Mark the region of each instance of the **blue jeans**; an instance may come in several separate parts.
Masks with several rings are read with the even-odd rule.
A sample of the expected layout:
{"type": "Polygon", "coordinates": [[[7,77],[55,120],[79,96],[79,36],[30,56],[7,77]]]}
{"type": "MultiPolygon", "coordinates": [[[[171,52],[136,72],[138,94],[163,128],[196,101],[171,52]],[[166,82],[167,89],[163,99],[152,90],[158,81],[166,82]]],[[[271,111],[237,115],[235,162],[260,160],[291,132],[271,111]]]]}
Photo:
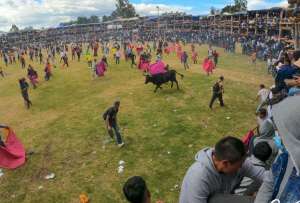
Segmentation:
{"type": "Polygon", "coordinates": [[[110,127],[113,129],[109,130],[108,129],[108,133],[112,139],[113,137],[114,139],[114,134],[116,137],[117,144],[119,144],[123,143],[121,134],[120,134],[118,125],[115,123],[113,123],[110,127]]]}
{"type": "Polygon", "coordinates": [[[288,162],[288,154],[285,150],[283,153],[278,156],[276,160],[273,164],[271,169],[274,177],[274,186],[273,191],[272,198],[271,200],[275,199],[279,191],[281,183],[284,177],[288,162]]]}
{"type": "Polygon", "coordinates": [[[288,96],[294,96],[296,94],[300,94],[300,88],[296,87],[293,87],[289,89],[288,96]]]}
{"type": "MultiPolygon", "coordinates": [[[[279,198],[280,202],[285,203],[295,203],[300,200],[300,176],[297,176],[295,167],[293,170],[288,180],[282,193],[281,193],[279,198]]],[[[279,190],[281,184],[286,171],[287,163],[289,158],[287,157],[289,156],[287,152],[283,152],[277,159],[275,163],[273,164],[272,169],[273,174],[274,178],[274,186],[273,191],[272,200],[275,199],[278,194],[279,190]]]]}
{"type": "Polygon", "coordinates": [[[292,203],[300,201],[300,176],[297,176],[296,172],[297,173],[295,168],[293,168],[292,174],[291,174],[283,192],[282,193],[280,197],[280,202],[290,202],[292,203]]]}

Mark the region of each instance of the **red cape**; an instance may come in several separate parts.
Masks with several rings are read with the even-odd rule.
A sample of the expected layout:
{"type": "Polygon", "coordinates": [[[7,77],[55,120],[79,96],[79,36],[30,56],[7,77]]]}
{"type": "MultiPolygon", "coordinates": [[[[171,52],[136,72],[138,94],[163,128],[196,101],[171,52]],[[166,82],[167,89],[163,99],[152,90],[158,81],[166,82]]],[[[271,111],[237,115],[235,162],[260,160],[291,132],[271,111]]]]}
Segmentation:
{"type": "Polygon", "coordinates": [[[18,167],[19,167],[25,163],[25,150],[22,144],[18,139],[13,131],[10,129],[5,143],[5,147],[0,146],[0,168],[14,169],[18,167]]]}

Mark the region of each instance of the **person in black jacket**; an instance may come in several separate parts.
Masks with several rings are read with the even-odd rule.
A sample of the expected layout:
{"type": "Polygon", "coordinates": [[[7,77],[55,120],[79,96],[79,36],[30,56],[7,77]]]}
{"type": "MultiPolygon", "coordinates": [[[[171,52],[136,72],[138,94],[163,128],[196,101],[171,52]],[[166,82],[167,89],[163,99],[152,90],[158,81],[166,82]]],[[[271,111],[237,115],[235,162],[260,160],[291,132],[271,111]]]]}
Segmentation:
{"type": "Polygon", "coordinates": [[[103,120],[104,118],[105,122],[108,133],[112,139],[114,138],[114,134],[115,134],[118,146],[120,148],[124,146],[124,144],[122,140],[122,137],[119,131],[119,128],[117,122],[117,114],[119,110],[120,105],[120,101],[116,101],[115,103],[114,101],[114,106],[111,107],[107,109],[103,115],[103,120]]]}
{"type": "Polygon", "coordinates": [[[220,106],[223,107],[224,105],[223,99],[224,89],[223,84],[224,78],[225,77],[221,76],[218,81],[214,84],[213,88],[213,92],[211,100],[209,106],[210,109],[212,109],[213,104],[216,99],[218,98],[220,103],[220,106]]]}
{"type": "Polygon", "coordinates": [[[136,59],[136,55],[132,52],[134,51],[131,51],[128,56],[131,60],[131,68],[133,68],[133,66],[136,66],[135,59],[136,59]]]}
{"type": "Polygon", "coordinates": [[[26,79],[25,78],[21,78],[20,80],[19,78],[19,83],[21,91],[22,96],[24,100],[26,107],[29,109],[32,104],[32,103],[29,99],[28,91],[29,85],[26,81],[26,79]]]}

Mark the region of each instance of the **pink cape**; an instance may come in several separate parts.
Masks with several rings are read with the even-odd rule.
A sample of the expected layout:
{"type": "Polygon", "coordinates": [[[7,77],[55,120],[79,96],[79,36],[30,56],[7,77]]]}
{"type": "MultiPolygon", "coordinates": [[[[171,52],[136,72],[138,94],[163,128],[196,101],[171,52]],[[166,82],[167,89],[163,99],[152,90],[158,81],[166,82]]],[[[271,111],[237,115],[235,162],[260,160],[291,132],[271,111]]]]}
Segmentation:
{"type": "Polygon", "coordinates": [[[207,58],[204,60],[204,61],[202,66],[204,71],[207,73],[212,73],[212,72],[214,68],[215,67],[213,62],[211,62],[213,61],[207,58]]]}
{"type": "Polygon", "coordinates": [[[104,76],[104,72],[106,71],[106,66],[105,62],[102,61],[96,65],[96,73],[100,78],[100,76],[104,76]]]}
{"type": "Polygon", "coordinates": [[[29,76],[29,78],[32,84],[37,84],[38,82],[38,77],[36,76],[29,76]]]}
{"type": "Polygon", "coordinates": [[[17,138],[14,132],[10,129],[5,143],[5,147],[0,146],[0,166],[1,168],[14,169],[18,167],[19,167],[25,163],[25,150],[22,144],[17,138]]]}
{"type": "Polygon", "coordinates": [[[148,71],[150,66],[150,62],[146,60],[143,60],[141,57],[138,67],[139,69],[146,72],[148,71]]]}
{"type": "Polygon", "coordinates": [[[158,61],[155,63],[150,65],[149,70],[150,74],[153,75],[167,72],[165,69],[165,65],[162,61],[158,61]]]}

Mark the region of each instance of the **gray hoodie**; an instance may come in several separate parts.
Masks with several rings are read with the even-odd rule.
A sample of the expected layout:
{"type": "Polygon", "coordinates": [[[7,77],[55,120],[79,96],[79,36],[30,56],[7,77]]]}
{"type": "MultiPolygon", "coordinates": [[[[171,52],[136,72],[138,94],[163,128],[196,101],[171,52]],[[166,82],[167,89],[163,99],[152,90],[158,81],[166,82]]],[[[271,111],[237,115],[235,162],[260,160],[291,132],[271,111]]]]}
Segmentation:
{"type": "Polygon", "coordinates": [[[267,168],[269,168],[275,159],[278,153],[278,150],[275,144],[273,139],[275,135],[275,128],[273,122],[270,120],[272,119],[266,119],[262,121],[259,127],[259,136],[255,137],[253,144],[255,147],[258,143],[263,142],[267,142],[271,148],[272,150],[272,154],[267,162],[268,166],[267,168]]]}
{"type": "Polygon", "coordinates": [[[213,148],[207,148],[198,152],[195,158],[196,160],[194,164],[189,168],[184,178],[181,189],[180,198],[179,203],[207,203],[209,197],[213,195],[218,193],[225,194],[230,194],[239,184],[243,176],[244,177],[249,177],[255,180],[262,182],[265,171],[263,167],[254,166],[249,159],[246,160],[239,171],[235,174],[231,175],[222,174],[217,171],[213,163],[212,158],[213,148]]]}
{"type": "MultiPolygon", "coordinates": [[[[280,185],[279,191],[276,198],[280,198],[285,188],[289,178],[291,176],[292,170],[295,167],[297,171],[297,176],[300,176],[300,132],[300,96],[293,96],[287,98],[281,102],[273,106],[272,110],[273,114],[273,118],[281,138],[285,147],[289,154],[287,167],[284,175],[280,185]]],[[[263,184],[259,191],[255,200],[255,203],[270,203],[273,192],[274,182],[274,178],[272,171],[270,170],[265,177],[263,184]]],[[[294,196],[291,193],[290,196],[294,196]]]]}

